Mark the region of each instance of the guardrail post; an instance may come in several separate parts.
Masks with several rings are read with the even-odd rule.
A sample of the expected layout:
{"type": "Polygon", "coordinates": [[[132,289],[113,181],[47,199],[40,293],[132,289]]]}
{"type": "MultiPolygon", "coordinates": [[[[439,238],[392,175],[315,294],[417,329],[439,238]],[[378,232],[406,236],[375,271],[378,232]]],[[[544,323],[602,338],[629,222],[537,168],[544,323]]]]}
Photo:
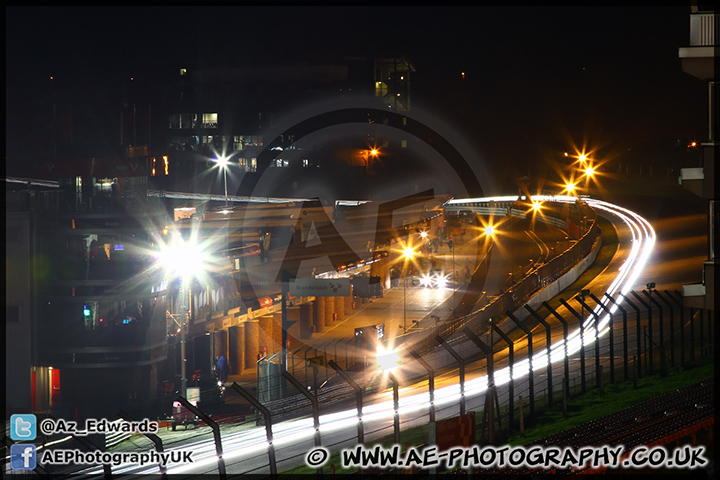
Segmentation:
{"type": "Polygon", "coordinates": [[[514,421],[514,380],[513,376],[514,364],[514,345],[511,339],[493,322],[491,325],[494,331],[499,334],[502,339],[508,344],[509,352],[509,371],[510,375],[509,386],[509,400],[508,433],[510,434],[512,430],[514,421]]]}
{"type": "Polygon", "coordinates": [[[364,444],[364,428],[362,419],[363,399],[363,390],[334,360],[330,360],[328,363],[351,387],[355,391],[358,416],[358,444],[364,444]]]}
{"type": "Polygon", "coordinates": [[[587,305],[582,298],[576,297],[576,300],[583,305],[583,307],[587,309],[594,319],[595,335],[594,349],[595,353],[595,368],[596,384],[596,388],[601,388],[602,379],[601,377],[601,373],[599,335],[599,317],[594,310],[587,305]]]}
{"type": "MultiPolygon", "coordinates": [[[[152,441],[155,446],[155,450],[158,452],[163,452],[164,450],[162,441],[158,435],[151,433],[147,432],[142,434],[147,438],[152,441]]],[[[134,420],[126,411],[120,410],[118,414],[120,418],[130,422],[134,420]]],[[[165,465],[159,464],[159,468],[162,478],[167,478],[167,468],[165,465]]]]}
{"type": "Polygon", "coordinates": [[[534,381],[533,364],[533,352],[532,331],[530,330],[510,312],[506,311],[506,315],[527,335],[528,343],[529,379],[530,410],[530,416],[532,421],[534,422],[535,414],[534,381]]]}
{"type": "MultiPolygon", "coordinates": [[[[315,432],[314,436],[315,446],[317,447],[321,446],[321,442],[319,420],[319,408],[317,394],[317,390],[314,395],[307,390],[301,383],[285,370],[283,370],[282,373],[283,377],[287,379],[297,389],[310,400],[312,407],[312,412],[315,432]]],[[[318,467],[317,474],[321,478],[323,474],[322,467],[318,467]]],[[[315,372],[316,366],[314,364],[312,367],[315,372]]]]}
{"type": "MultiPolygon", "coordinates": [[[[690,360],[691,362],[695,360],[695,346],[694,323],[694,312],[691,307],[689,313],[690,317],[689,321],[690,325],[690,360]]],[[[676,290],[672,291],[676,296],[678,302],[682,305],[684,305],[684,298],[682,294],[676,290]]],[[[683,310],[681,307],[681,313],[683,310]]]]}
{"type": "Polygon", "coordinates": [[[396,445],[400,444],[399,405],[399,384],[396,377],[391,373],[388,376],[392,384],[393,388],[393,403],[394,415],[393,419],[394,435],[394,441],[396,445]]]}
{"type": "MultiPolygon", "coordinates": [[[[642,357],[642,338],[641,329],[642,331],[641,323],[640,312],[639,308],[626,296],[622,293],[618,294],[634,309],[636,318],[636,354],[639,361],[642,357]]],[[[642,378],[642,369],[638,366],[638,378],[642,378]]]]}
{"type": "MultiPolygon", "coordinates": [[[[483,342],[466,326],[462,332],[477,346],[481,349],[485,355],[487,360],[488,384],[485,405],[483,412],[483,416],[482,429],[484,430],[485,425],[489,424],[489,443],[494,445],[495,441],[494,414],[493,409],[497,408],[498,430],[502,431],[502,425],[500,407],[494,380],[494,354],[492,349],[483,342]]],[[[483,436],[483,432],[481,430],[481,440],[483,436]]]]}
{"type": "Polygon", "coordinates": [[[679,307],[680,319],[680,359],[681,365],[685,365],[685,347],[684,324],[684,310],[682,302],[677,300],[671,293],[664,289],[664,295],[679,307]]]}
{"type": "MultiPolygon", "coordinates": [[[[438,343],[452,356],[459,365],[460,398],[460,414],[461,416],[465,414],[465,409],[466,401],[464,392],[465,386],[465,362],[463,358],[458,354],[438,335],[435,338],[438,343]]],[[[512,350],[511,352],[511,359],[512,357],[512,350]]]]}
{"type": "Polygon", "coordinates": [[[202,419],[213,431],[213,433],[216,451],[218,458],[218,471],[221,478],[226,478],[226,472],[225,463],[223,457],[223,452],[220,433],[219,426],[215,421],[183,397],[179,395],[175,398],[178,401],[194,414],[202,419]]]}
{"type": "Polygon", "coordinates": [[[349,338],[345,343],[345,370],[349,370],[349,362],[350,362],[349,358],[348,345],[355,339],[353,338],[349,338]]]}
{"type": "Polygon", "coordinates": [[[545,301],[542,304],[560,321],[563,327],[564,351],[565,349],[564,363],[563,388],[567,397],[570,396],[569,373],[569,354],[568,343],[569,327],[567,321],[561,316],[545,301]]]}
{"type": "Polygon", "coordinates": [[[629,378],[629,368],[628,345],[628,335],[627,314],[626,310],[609,295],[606,293],[603,295],[620,310],[623,316],[623,357],[624,379],[626,382],[629,378]]]}
{"type": "MultiPolygon", "coordinates": [[[[651,305],[647,303],[635,292],[631,290],[630,292],[641,305],[645,307],[648,311],[648,322],[647,327],[649,338],[652,339],[653,337],[652,316],[652,312],[651,305]]],[[[649,366],[649,372],[651,375],[654,373],[653,358],[654,354],[653,350],[653,343],[649,342],[648,346],[649,366]]]]}
{"type": "MultiPolygon", "coordinates": [[[[428,372],[429,392],[429,397],[430,403],[429,412],[428,441],[430,445],[436,445],[436,423],[434,397],[435,386],[434,383],[435,371],[422,357],[416,350],[409,348],[408,351],[423,367],[428,372]]],[[[436,471],[436,467],[430,467],[430,475],[435,475],[436,471]]]]}
{"type": "Polygon", "coordinates": [[[408,350],[411,355],[419,362],[428,373],[429,385],[429,391],[430,405],[429,414],[430,422],[435,423],[435,416],[434,393],[435,388],[434,385],[434,380],[435,374],[434,370],[422,357],[415,349],[409,348],[408,350]]]}
{"type": "Polygon", "coordinates": [[[669,311],[670,315],[669,331],[670,333],[670,348],[671,352],[670,354],[671,366],[674,367],[675,365],[675,348],[674,325],[674,310],[672,305],[664,296],[661,292],[656,290],[656,297],[660,299],[667,307],[669,311]]]}
{"type": "Polygon", "coordinates": [[[302,347],[300,347],[292,353],[292,374],[295,375],[295,360],[297,355],[302,349],[302,347]]]}
{"type": "Polygon", "coordinates": [[[269,410],[265,407],[254,397],[235,382],[232,383],[231,388],[242,396],[255,408],[263,415],[266,429],[266,436],[268,443],[268,454],[271,478],[276,479],[278,474],[277,469],[275,450],[272,429],[271,414],[269,410]]]}
{"type": "Polygon", "coordinates": [[[526,304],[524,306],[527,311],[532,314],[535,319],[546,329],[546,347],[548,363],[547,364],[548,388],[548,404],[551,408],[553,405],[553,387],[552,372],[551,349],[552,342],[551,327],[536,311],[526,304]]]}
{"type": "Polygon", "coordinates": [[[305,350],[304,354],[305,374],[305,384],[307,385],[309,384],[308,373],[308,352],[315,347],[310,346],[305,350]]]}
{"type": "MultiPolygon", "coordinates": [[[[663,316],[663,312],[662,305],[655,300],[652,295],[652,290],[648,293],[645,289],[641,292],[647,296],[650,304],[655,304],[658,308],[659,312],[658,316],[659,320],[659,348],[661,356],[661,362],[665,355],[664,333],[663,316]]],[[[651,337],[652,340],[652,334],[651,337]]]]}
{"type": "Polygon", "coordinates": [[[585,351],[584,330],[583,317],[574,310],[565,300],[561,298],[560,301],[571,313],[579,322],[579,329],[581,344],[580,353],[581,381],[581,393],[584,394],[586,393],[586,380],[585,375],[586,371],[585,364],[585,351]]]}
{"type": "MultiPolygon", "coordinates": [[[[614,350],[614,332],[612,314],[610,310],[593,294],[589,292],[589,295],[597,304],[608,316],[609,324],[609,357],[610,383],[615,383],[615,373],[614,350]]],[[[597,341],[599,342],[599,337],[597,341]]]]}

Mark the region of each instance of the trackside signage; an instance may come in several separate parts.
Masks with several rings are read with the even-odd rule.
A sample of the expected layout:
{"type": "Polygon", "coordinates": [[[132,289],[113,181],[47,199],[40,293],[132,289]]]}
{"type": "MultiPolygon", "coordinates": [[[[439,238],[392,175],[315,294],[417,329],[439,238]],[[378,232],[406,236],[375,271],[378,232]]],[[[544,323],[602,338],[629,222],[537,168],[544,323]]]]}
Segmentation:
{"type": "Polygon", "coordinates": [[[351,294],[350,279],[295,279],[290,281],[289,286],[289,294],[293,296],[341,296],[345,297],[351,294]]]}

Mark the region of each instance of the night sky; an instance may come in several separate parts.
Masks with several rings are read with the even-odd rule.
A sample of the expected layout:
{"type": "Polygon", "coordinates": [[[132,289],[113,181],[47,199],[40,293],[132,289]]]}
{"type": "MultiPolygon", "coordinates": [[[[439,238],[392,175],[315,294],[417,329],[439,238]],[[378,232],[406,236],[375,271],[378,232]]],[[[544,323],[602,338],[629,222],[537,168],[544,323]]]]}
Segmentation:
{"type": "Polygon", "coordinates": [[[688,45],[690,5],[666,7],[95,7],[6,7],[7,168],[21,161],[22,151],[40,135],[37,118],[45,114],[50,77],[64,85],[71,85],[93,100],[96,114],[101,118],[105,91],[119,79],[152,77],[164,69],[174,71],[185,63],[201,67],[251,66],[316,60],[327,56],[364,57],[407,55],[418,70],[412,79],[413,101],[446,117],[488,157],[501,161],[528,162],[584,145],[612,152],[643,151],[671,148],[676,140],[707,139],[707,90],[706,83],[682,72],[677,48],[688,45]]]}

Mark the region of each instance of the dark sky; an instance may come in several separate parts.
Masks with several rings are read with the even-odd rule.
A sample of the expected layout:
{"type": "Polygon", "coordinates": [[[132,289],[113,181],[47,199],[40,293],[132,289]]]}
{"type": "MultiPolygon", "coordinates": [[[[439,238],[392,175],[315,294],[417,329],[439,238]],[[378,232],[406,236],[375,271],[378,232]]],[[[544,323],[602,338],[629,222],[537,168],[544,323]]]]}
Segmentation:
{"type": "Polygon", "coordinates": [[[244,66],[294,61],[327,55],[360,56],[407,55],[418,69],[413,78],[413,99],[450,117],[489,152],[511,152],[507,145],[523,145],[526,150],[568,148],[570,143],[604,144],[621,149],[691,137],[703,140],[706,136],[706,84],[682,72],[677,48],[688,44],[690,6],[659,7],[247,7],[6,7],[8,120],[19,110],[32,110],[34,103],[25,99],[47,86],[49,76],[72,83],[89,82],[88,90],[108,79],[152,74],[152,70],[173,68],[186,62],[201,66],[244,66]]]}

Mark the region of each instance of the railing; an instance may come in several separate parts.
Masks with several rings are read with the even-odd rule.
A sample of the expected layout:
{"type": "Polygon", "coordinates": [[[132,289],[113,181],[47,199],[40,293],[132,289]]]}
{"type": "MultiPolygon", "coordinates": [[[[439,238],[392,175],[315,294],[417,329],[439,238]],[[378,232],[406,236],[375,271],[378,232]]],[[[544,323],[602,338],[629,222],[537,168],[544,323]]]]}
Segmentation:
{"type": "Polygon", "coordinates": [[[716,33],[717,29],[717,25],[719,17],[714,13],[699,13],[690,15],[690,46],[711,46],[718,45],[718,38],[716,33]]]}

